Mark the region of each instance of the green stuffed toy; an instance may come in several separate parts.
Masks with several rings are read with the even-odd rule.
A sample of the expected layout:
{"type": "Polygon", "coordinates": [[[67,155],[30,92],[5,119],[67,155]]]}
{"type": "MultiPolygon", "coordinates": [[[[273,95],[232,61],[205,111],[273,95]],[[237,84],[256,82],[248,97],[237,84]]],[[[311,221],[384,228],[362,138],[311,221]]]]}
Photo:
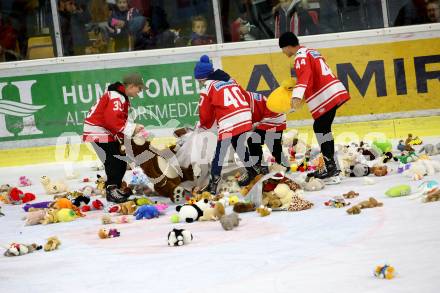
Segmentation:
{"type": "Polygon", "coordinates": [[[383,140],[379,141],[373,141],[372,146],[381,151],[383,153],[391,152],[392,150],[392,145],[390,141],[388,140],[383,140]]]}
{"type": "Polygon", "coordinates": [[[410,162],[418,161],[417,160],[418,158],[415,152],[405,152],[400,156],[396,156],[396,157],[401,163],[406,164],[410,162]]]}
{"type": "Polygon", "coordinates": [[[398,185],[387,190],[385,194],[390,197],[395,197],[406,196],[410,194],[411,192],[411,187],[408,185],[398,185]]]}
{"type": "Polygon", "coordinates": [[[139,198],[135,200],[137,206],[150,205],[154,205],[155,203],[149,199],[144,197],[140,198],[139,198]]]}

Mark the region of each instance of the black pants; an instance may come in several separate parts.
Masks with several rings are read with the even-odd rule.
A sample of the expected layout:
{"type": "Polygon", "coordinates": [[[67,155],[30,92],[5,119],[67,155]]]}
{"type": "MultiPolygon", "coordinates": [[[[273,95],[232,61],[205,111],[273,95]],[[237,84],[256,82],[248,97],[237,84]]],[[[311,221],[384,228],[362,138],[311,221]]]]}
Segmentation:
{"type": "Polygon", "coordinates": [[[127,162],[119,159],[114,156],[121,155],[120,150],[120,142],[110,142],[108,143],[92,143],[93,148],[104,165],[105,171],[107,177],[106,186],[113,185],[117,185],[119,189],[120,187],[127,168],[127,162]]]}
{"type": "Polygon", "coordinates": [[[218,141],[217,144],[215,154],[212,162],[211,171],[211,176],[220,176],[221,174],[222,168],[228,147],[231,145],[235,151],[246,168],[247,170],[250,166],[249,161],[249,151],[247,147],[246,138],[246,132],[241,134],[218,141]]]}
{"type": "Polygon", "coordinates": [[[277,132],[261,130],[258,129],[254,131],[253,138],[248,138],[248,146],[251,157],[254,161],[256,156],[258,160],[253,162],[257,164],[261,164],[263,155],[262,146],[266,144],[270,151],[276,162],[281,165],[288,166],[288,163],[285,158],[283,154],[282,145],[282,137],[283,131],[275,131],[277,132]],[[260,138],[260,142],[257,142],[258,137],[260,138]]]}
{"type": "Polygon", "coordinates": [[[334,159],[335,148],[334,145],[334,140],[331,127],[335,117],[336,113],[337,107],[333,108],[326,113],[314,121],[313,127],[317,140],[320,145],[321,151],[324,157],[328,159],[334,159]]]}

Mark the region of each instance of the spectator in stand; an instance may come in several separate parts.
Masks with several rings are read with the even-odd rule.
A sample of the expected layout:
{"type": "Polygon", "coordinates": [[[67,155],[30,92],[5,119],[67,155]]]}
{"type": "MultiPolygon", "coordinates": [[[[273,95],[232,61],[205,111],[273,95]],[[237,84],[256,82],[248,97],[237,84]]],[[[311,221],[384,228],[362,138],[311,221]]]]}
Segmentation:
{"type": "Polygon", "coordinates": [[[115,40],[115,51],[119,52],[124,51],[128,51],[130,48],[130,35],[134,35],[142,29],[143,18],[140,14],[138,10],[134,8],[129,8],[128,0],[117,0],[116,5],[113,9],[110,17],[108,22],[109,26],[115,31],[111,34],[115,40]]]}
{"type": "Polygon", "coordinates": [[[108,51],[108,40],[107,35],[109,34],[105,30],[98,26],[94,26],[96,27],[92,28],[96,38],[93,40],[92,45],[86,48],[85,53],[85,54],[89,55],[90,54],[98,54],[107,53],[108,51]]]}
{"type": "Polygon", "coordinates": [[[429,22],[434,23],[440,22],[440,1],[438,0],[429,0],[426,5],[427,15],[429,22]]]}
{"type": "Polygon", "coordinates": [[[279,36],[285,32],[291,31],[297,35],[310,35],[319,33],[319,30],[313,19],[305,8],[307,5],[307,1],[295,0],[282,0],[273,8],[273,12],[275,23],[275,37],[279,39],[279,36]]]}
{"type": "Polygon", "coordinates": [[[88,34],[86,30],[85,25],[90,22],[91,19],[90,14],[87,9],[86,0],[79,0],[75,1],[71,0],[60,0],[58,4],[59,16],[63,47],[63,55],[68,56],[85,55],[85,49],[89,44],[88,34]]]}
{"type": "Polygon", "coordinates": [[[17,48],[17,32],[13,27],[9,18],[4,18],[0,12],[0,44],[2,55],[2,61],[8,61],[17,60],[17,55],[15,52],[17,48]]]}
{"type": "Polygon", "coordinates": [[[93,30],[97,30],[96,26],[99,27],[99,32],[103,33],[104,39],[108,43],[109,33],[112,29],[108,24],[108,20],[110,16],[112,11],[111,7],[106,0],[91,0],[89,5],[89,9],[91,16],[91,22],[93,30]]]}
{"type": "Polygon", "coordinates": [[[136,34],[135,39],[135,44],[134,49],[137,50],[141,50],[154,49],[156,45],[156,40],[151,27],[151,19],[147,18],[144,18],[144,22],[142,30],[136,34]]]}
{"type": "Polygon", "coordinates": [[[211,44],[215,43],[214,37],[206,34],[208,25],[206,18],[203,16],[199,15],[192,18],[192,33],[190,38],[189,45],[204,45],[211,44]]]}
{"type": "Polygon", "coordinates": [[[410,0],[400,9],[394,23],[394,26],[398,26],[411,25],[427,23],[428,19],[426,11],[426,0],[410,0]]]}
{"type": "Polygon", "coordinates": [[[251,24],[248,13],[246,9],[245,4],[240,6],[240,15],[231,25],[231,41],[235,42],[242,41],[249,41],[256,40],[261,38],[261,32],[257,26],[251,24]]]}

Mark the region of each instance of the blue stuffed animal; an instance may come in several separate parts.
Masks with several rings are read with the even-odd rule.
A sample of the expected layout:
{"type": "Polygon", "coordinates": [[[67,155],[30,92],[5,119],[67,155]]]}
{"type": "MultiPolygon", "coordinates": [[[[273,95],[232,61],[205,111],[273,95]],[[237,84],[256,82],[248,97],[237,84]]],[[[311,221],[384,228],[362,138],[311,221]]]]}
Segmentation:
{"type": "Polygon", "coordinates": [[[159,212],[157,208],[155,206],[149,205],[143,205],[138,208],[133,215],[136,216],[136,220],[145,219],[151,219],[159,216],[159,212]]]}

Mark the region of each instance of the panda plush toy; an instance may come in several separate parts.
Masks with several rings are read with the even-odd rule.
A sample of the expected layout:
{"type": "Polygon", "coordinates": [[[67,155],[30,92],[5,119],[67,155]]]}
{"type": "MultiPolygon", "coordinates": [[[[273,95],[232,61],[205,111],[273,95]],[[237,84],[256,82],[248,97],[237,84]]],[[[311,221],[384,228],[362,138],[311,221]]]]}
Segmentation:
{"type": "Polygon", "coordinates": [[[193,235],[188,231],[184,229],[174,229],[168,233],[168,245],[171,246],[181,246],[187,244],[189,244],[193,239],[193,235]]]}
{"type": "Polygon", "coordinates": [[[349,177],[359,177],[368,176],[371,172],[371,170],[369,166],[365,164],[361,163],[358,163],[353,166],[350,167],[349,177]]]}
{"type": "Polygon", "coordinates": [[[209,207],[209,203],[208,199],[203,199],[193,204],[188,204],[180,205],[176,206],[176,210],[179,214],[179,218],[183,220],[188,223],[191,223],[198,220],[199,218],[203,216],[203,211],[207,208],[209,207]]]}

